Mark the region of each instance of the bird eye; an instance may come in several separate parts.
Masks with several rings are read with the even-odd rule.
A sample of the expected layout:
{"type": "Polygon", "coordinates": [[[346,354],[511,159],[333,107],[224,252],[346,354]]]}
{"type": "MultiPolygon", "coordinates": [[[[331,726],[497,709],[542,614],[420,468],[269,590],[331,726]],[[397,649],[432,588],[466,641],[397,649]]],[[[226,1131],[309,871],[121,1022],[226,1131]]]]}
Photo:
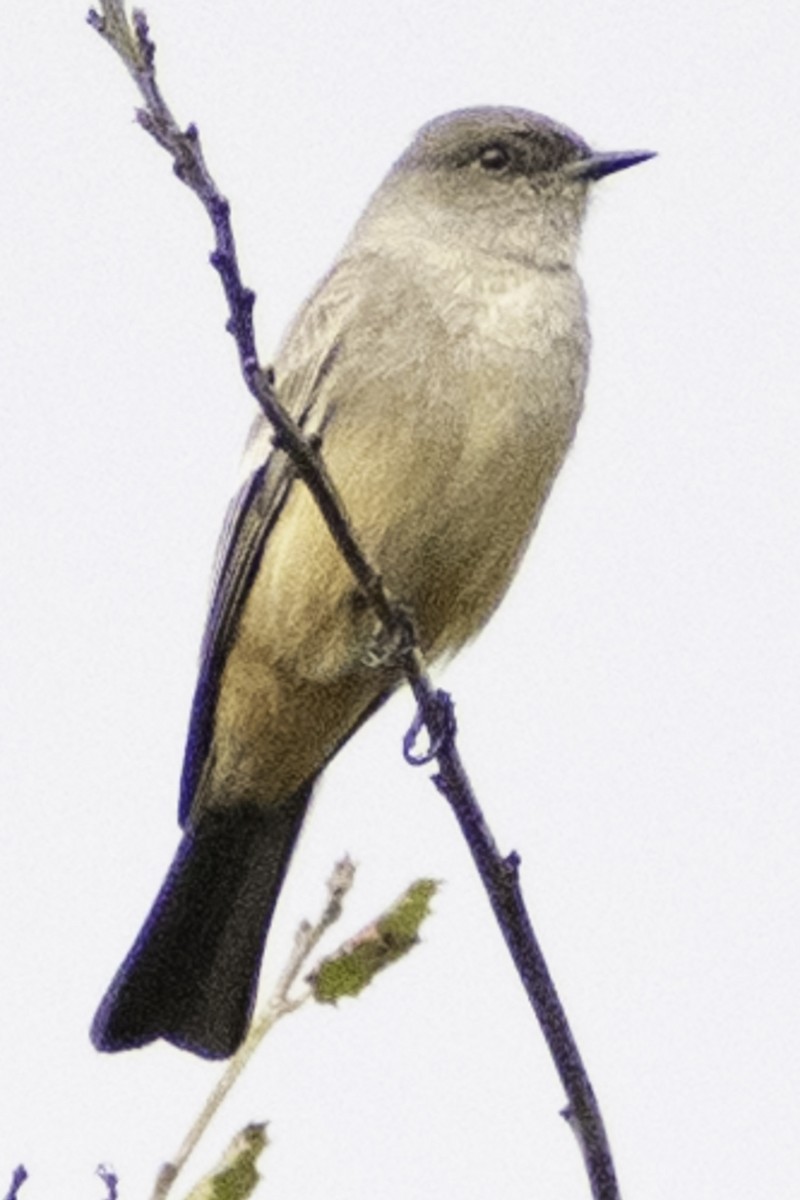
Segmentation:
{"type": "Polygon", "coordinates": [[[508,151],[504,146],[498,145],[493,145],[484,148],[480,153],[479,158],[480,164],[486,171],[497,172],[504,170],[510,163],[511,157],[508,151]]]}

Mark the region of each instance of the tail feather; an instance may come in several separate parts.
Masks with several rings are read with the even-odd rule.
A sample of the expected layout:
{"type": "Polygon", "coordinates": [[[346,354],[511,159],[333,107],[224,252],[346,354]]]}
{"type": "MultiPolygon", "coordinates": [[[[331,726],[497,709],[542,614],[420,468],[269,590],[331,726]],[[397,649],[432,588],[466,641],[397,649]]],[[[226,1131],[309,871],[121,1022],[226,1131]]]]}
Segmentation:
{"type": "Polygon", "coordinates": [[[203,815],[196,829],[186,832],[148,919],[102,1001],[91,1028],[92,1041],[98,1050],[113,1051],[142,1046],[159,1037],[208,1058],[224,1058],[234,1053],[246,1035],[255,998],[264,944],[276,902],[311,794],[310,786],[280,805],[262,808],[252,805],[203,815]]]}

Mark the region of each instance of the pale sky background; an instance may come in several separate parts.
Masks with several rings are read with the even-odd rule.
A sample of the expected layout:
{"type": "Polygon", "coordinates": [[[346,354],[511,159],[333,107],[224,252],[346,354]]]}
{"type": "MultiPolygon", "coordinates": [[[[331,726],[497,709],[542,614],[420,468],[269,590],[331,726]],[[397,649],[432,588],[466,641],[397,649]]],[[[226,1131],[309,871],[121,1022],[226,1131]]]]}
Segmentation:
{"type": "MultiPolygon", "coordinates": [[[[162,85],[180,120],[198,122],[212,171],[233,204],[244,274],[258,292],[257,321],[265,358],[302,297],[332,260],[368,195],[422,121],[476,102],[524,105],[566,122],[600,149],[655,148],[661,157],[598,186],[582,253],[595,342],[586,415],[521,575],[489,631],[442,678],[457,700],[462,753],[502,848],[521,852],[525,893],[607,1120],[623,1191],[628,1200],[793,1200],[800,1195],[799,1094],[800,519],[798,38],[800,19],[792,5],[722,0],[470,0],[238,0],[235,4],[150,0],[162,85]]],[[[95,1006],[147,911],[177,842],[177,786],[213,549],[251,411],[227,334],[221,286],[206,262],[212,236],[196,200],[173,179],[167,158],[131,121],[136,93],[120,63],[83,22],[83,4],[5,1],[0,42],[0,286],[2,357],[0,840],[0,1196],[17,1161],[31,1172],[22,1200],[87,1200],[105,1195],[94,1166],[113,1163],[125,1198],[147,1197],[159,1163],[173,1153],[220,1068],[163,1045],[117,1057],[97,1055],[86,1035],[95,1006]]],[[[419,950],[356,1002],[305,1011],[280,1027],[218,1117],[175,1199],[247,1120],[271,1121],[261,1196],[292,1200],[585,1199],[589,1191],[573,1138],[557,1112],[565,1101],[451,815],[422,772],[404,765],[399,745],[413,708],[403,693],[340,756],[321,787],[270,938],[266,977],[280,969],[299,918],[317,913],[332,861],[348,850],[361,870],[340,934],[351,934],[421,874],[446,880],[419,950]]]]}

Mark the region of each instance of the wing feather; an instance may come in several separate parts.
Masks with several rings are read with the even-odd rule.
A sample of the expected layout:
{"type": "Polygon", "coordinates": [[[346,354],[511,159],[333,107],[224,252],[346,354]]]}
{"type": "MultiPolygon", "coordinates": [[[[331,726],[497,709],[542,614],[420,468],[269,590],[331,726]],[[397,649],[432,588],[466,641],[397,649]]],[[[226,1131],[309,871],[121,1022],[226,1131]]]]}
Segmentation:
{"type": "MultiPolygon", "coordinates": [[[[280,516],[294,480],[294,472],[285,452],[273,448],[270,426],[260,413],[253,424],[243,462],[243,478],[228,510],[217,549],[212,597],[201,649],[198,679],[193,700],[180,786],[179,821],[185,825],[213,743],[214,719],[219,685],[230,648],[236,635],[237,623],[256,574],[267,541],[280,516]]],[[[300,311],[279,352],[276,371],[277,391],[282,403],[306,431],[321,435],[330,415],[325,402],[356,294],[346,261],[332,271],[300,311]]]]}

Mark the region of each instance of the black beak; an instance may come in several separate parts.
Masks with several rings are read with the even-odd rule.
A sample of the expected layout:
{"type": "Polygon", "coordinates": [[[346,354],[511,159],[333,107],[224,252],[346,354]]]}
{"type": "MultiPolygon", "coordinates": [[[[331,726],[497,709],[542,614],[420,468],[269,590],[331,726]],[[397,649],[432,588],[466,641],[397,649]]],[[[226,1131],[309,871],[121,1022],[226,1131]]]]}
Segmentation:
{"type": "Polygon", "coordinates": [[[595,152],[587,157],[567,164],[563,169],[564,173],[570,177],[595,181],[605,176],[638,164],[654,157],[656,152],[648,151],[595,152]]]}

